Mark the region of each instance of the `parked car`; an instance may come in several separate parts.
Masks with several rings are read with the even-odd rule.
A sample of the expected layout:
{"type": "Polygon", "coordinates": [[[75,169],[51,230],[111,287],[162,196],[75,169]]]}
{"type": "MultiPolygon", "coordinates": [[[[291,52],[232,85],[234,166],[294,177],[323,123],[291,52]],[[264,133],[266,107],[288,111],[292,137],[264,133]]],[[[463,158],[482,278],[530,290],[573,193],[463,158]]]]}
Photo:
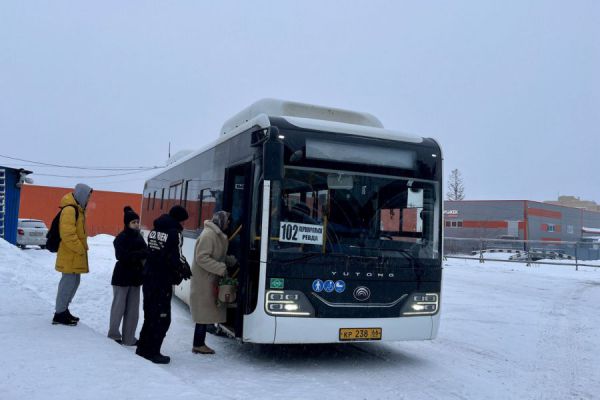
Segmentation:
{"type": "Polygon", "coordinates": [[[44,222],[40,220],[30,219],[18,219],[17,236],[17,247],[24,248],[28,245],[36,245],[43,249],[46,247],[46,236],[48,229],[44,222]]]}

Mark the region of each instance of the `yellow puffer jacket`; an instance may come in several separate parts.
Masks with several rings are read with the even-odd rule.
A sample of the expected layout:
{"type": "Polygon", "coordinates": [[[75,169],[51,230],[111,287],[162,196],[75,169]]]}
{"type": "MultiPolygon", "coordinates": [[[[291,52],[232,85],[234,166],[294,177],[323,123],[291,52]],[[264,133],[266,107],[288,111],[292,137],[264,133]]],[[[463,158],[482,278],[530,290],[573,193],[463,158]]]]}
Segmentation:
{"type": "Polygon", "coordinates": [[[88,252],[87,237],[85,227],[85,210],[79,206],[75,200],[71,192],[61,199],[60,206],[63,210],[61,214],[59,228],[61,239],[60,245],[57,254],[56,265],[55,269],[60,272],[65,273],[76,273],[80,274],[89,272],[87,250],[88,252]],[[78,208],[78,214],[77,221],[74,207],[68,207],[64,208],[65,206],[73,206],[78,208]]]}

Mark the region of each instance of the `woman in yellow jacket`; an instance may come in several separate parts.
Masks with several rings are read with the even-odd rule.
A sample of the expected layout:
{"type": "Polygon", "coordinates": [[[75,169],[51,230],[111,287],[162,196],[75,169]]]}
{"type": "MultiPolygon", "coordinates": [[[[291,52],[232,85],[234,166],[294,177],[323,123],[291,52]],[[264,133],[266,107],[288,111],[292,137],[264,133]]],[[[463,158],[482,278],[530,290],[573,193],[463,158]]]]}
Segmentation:
{"type": "Polygon", "coordinates": [[[52,324],[76,325],[79,319],[71,314],[68,308],[78,288],[80,281],[80,274],[89,272],[87,252],[88,248],[85,227],[85,210],[93,189],[84,184],[77,184],[73,192],[66,195],[61,199],[60,207],[61,211],[59,229],[61,239],[57,255],[55,269],[62,274],[58,287],[55,312],[52,324]]]}

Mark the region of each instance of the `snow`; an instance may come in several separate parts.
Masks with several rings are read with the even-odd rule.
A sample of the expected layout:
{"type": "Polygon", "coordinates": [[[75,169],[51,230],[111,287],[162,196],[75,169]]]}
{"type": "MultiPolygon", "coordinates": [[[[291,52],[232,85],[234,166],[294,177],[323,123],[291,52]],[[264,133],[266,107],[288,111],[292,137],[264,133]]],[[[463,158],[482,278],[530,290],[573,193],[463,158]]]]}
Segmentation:
{"type": "Polygon", "coordinates": [[[600,234],[600,228],[596,228],[582,227],[582,232],[585,233],[595,233],[600,234]]]}
{"type": "Polygon", "coordinates": [[[594,399],[600,391],[600,365],[596,359],[600,345],[600,269],[582,267],[578,272],[570,266],[549,266],[538,264],[530,268],[522,264],[449,259],[445,262],[441,329],[435,341],[413,342],[316,345],[306,346],[240,344],[233,340],[209,335],[207,341],[218,353],[212,357],[191,354],[193,326],[187,307],[177,300],[173,300],[173,320],[162,351],[172,358],[170,366],[155,365],[135,355],[134,348],[121,346],[106,337],[112,292],[110,282],[114,260],[111,236],[101,235],[90,239],[90,273],[83,276],[79,290],[70,308],[82,320],[77,327],[52,326],[51,321],[59,274],[54,269],[54,254],[32,248],[20,250],[0,239],[0,341],[3,355],[0,373],[0,399],[95,399],[174,398],[273,399],[277,398],[304,399],[342,398],[351,399],[594,399]]]}

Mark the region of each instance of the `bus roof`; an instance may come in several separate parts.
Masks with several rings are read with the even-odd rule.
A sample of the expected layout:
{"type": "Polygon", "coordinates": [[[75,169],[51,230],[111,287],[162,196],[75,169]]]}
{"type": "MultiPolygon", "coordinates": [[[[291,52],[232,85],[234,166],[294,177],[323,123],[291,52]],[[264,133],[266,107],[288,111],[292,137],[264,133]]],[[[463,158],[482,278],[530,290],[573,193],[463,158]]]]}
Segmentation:
{"type": "Polygon", "coordinates": [[[355,125],[383,128],[382,123],[374,116],[368,113],[314,105],[304,103],[275,99],[266,98],[257,101],[244,109],[227,120],[223,125],[221,131],[221,135],[229,134],[241,125],[261,114],[264,114],[270,117],[296,117],[319,120],[340,122],[355,125]]]}

